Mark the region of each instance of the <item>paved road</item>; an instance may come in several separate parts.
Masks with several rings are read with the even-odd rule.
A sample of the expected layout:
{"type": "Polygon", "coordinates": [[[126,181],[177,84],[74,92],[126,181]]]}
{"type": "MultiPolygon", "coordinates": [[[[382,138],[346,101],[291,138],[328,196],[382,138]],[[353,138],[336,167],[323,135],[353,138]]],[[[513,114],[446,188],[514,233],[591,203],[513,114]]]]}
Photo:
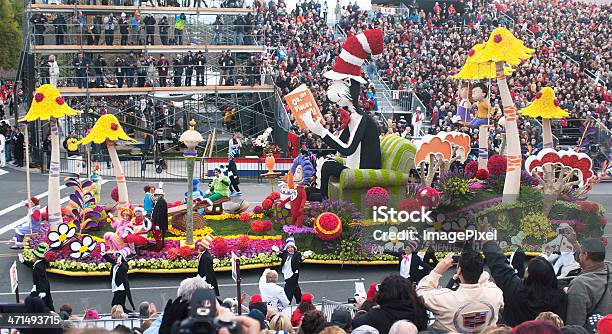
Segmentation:
{"type": "MultiPolygon", "coordinates": [[[[306,265],[300,277],[303,292],[312,292],[315,296],[315,301],[320,301],[322,297],[338,301],[343,301],[354,293],[354,281],[364,279],[366,287],[370,282],[378,280],[394,270],[394,266],[349,266],[339,267],[312,265],[306,265]]],[[[70,303],[78,313],[87,308],[109,311],[111,298],[109,279],[103,277],[84,279],[50,275],[56,308],[65,303],[70,303]]],[[[25,198],[25,177],[22,171],[5,168],[8,173],[0,174],[0,230],[23,217],[25,211],[18,203],[25,198]]],[[[151,275],[133,274],[130,279],[135,302],[146,300],[156,303],[160,309],[167,299],[175,297],[177,285],[188,275],[151,275]]],[[[0,302],[14,302],[14,295],[9,293],[10,285],[7,273],[12,262],[17,260],[17,252],[9,249],[7,241],[12,235],[12,229],[4,233],[0,233],[0,302]]],[[[606,207],[608,220],[612,222],[612,183],[598,185],[590,194],[590,199],[597,201],[606,207]]],[[[244,197],[254,203],[261,201],[270,191],[270,184],[243,183],[244,197]]],[[[41,205],[46,205],[47,176],[32,174],[32,194],[41,197],[41,205]]],[[[243,291],[249,294],[257,293],[257,282],[262,270],[243,271],[243,291]]],[[[218,273],[222,297],[235,296],[235,287],[229,273],[218,273]]],[[[164,189],[170,200],[182,198],[185,186],[177,183],[164,183],[164,189]]],[[[29,290],[31,286],[31,269],[19,263],[18,270],[23,297],[23,290],[29,290]]],[[[128,183],[130,194],[134,200],[141,198],[143,183],[137,182],[128,183]]],[[[110,191],[115,184],[110,180],[103,187],[103,201],[110,201],[110,191]]],[[[612,224],[607,224],[606,235],[612,240],[612,224]]],[[[608,259],[612,259],[612,245],[608,245],[608,259]]],[[[67,188],[61,192],[63,197],[67,196],[69,192],[67,188]]]]}

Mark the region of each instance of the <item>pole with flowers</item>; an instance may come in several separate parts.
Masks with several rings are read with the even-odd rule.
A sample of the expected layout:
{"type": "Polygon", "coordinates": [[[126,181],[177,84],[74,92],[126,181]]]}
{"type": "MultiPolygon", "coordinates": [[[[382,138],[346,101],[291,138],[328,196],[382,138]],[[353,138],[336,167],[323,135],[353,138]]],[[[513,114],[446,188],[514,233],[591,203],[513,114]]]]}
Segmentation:
{"type": "Polygon", "coordinates": [[[187,205],[186,220],[186,241],[187,245],[193,245],[194,241],[193,238],[193,180],[195,160],[197,156],[197,152],[196,148],[198,144],[204,140],[201,134],[195,130],[196,122],[192,119],[189,123],[189,129],[182,133],[179,139],[186,147],[184,154],[187,166],[187,183],[188,187],[186,205],[187,205]]]}

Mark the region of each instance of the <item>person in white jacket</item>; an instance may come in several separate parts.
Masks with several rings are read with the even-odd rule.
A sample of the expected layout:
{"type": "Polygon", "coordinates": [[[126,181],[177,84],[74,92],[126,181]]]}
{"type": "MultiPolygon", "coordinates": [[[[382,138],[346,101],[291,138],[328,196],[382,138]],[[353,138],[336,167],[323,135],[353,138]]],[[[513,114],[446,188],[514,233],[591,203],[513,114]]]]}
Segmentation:
{"type": "Polygon", "coordinates": [[[60,71],[59,66],[54,55],[50,55],[48,63],[49,67],[50,83],[52,86],[57,87],[57,83],[59,78],[60,71]]]}
{"type": "Polygon", "coordinates": [[[433,313],[435,318],[432,328],[453,332],[478,332],[487,327],[497,323],[500,310],[504,307],[503,292],[493,282],[489,281],[490,276],[488,272],[484,272],[484,261],[480,253],[470,250],[464,250],[459,260],[454,278],[460,281],[459,287],[454,291],[448,288],[440,288],[439,280],[446,271],[453,266],[453,258],[452,254],[447,255],[432,271],[419,282],[416,290],[417,294],[423,301],[427,309],[433,313]]]}
{"type": "Polygon", "coordinates": [[[278,312],[282,312],[284,308],[288,306],[290,303],[287,297],[283,288],[277,284],[278,278],[278,274],[276,271],[266,268],[260,278],[259,283],[259,288],[261,297],[263,302],[267,303],[269,309],[278,312]]]}
{"type": "Polygon", "coordinates": [[[6,162],[5,149],[6,140],[5,136],[1,133],[0,134],[0,167],[4,167],[6,166],[6,162]]]}

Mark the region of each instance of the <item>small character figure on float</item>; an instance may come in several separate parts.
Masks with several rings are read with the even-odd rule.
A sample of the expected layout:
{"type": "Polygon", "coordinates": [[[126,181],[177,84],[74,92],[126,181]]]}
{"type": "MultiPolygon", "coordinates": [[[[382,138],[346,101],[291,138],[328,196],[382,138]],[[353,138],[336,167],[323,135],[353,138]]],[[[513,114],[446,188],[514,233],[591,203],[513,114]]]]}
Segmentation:
{"type": "Polygon", "coordinates": [[[150,220],[144,216],[145,212],[144,208],[140,207],[136,207],[134,210],[134,217],[125,229],[123,241],[128,244],[132,252],[136,252],[135,246],[142,246],[148,244],[147,237],[147,233],[152,229],[152,224],[150,220]]]}
{"type": "Polygon", "coordinates": [[[315,172],[313,167],[309,160],[303,155],[299,155],[294,161],[290,170],[295,188],[296,192],[292,192],[291,196],[285,199],[278,204],[282,207],[288,202],[291,201],[290,207],[291,213],[291,224],[302,228],[302,224],[304,216],[304,209],[307,196],[303,186],[309,183],[310,179],[314,174],[315,172]]]}
{"type": "MultiPolygon", "coordinates": [[[[194,178],[192,182],[193,184],[193,193],[192,191],[193,196],[192,197],[194,202],[202,201],[204,198],[205,193],[198,189],[199,181],[197,178],[194,178]]],[[[187,196],[187,192],[185,192],[185,194],[184,192],[185,198],[184,202],[186,202],[187,196]]]]}
{"type": "Polygon", "coordinates": [[[125,243],[123,239],[126,234],[126,229],[130,224],[134,216],[132,210],[129,208],[125,208],[120,211],[120,219],[116,219],[111,222],[111,226],[115,229],[115,232],[106,232],[104,235],[105,244],[108,246],[110,251],[115,251],[123,249],[125,247],[125,243]]]}
{"type": "Polygon", "coordinates": [[[100,203],[101,197],[101,193],[102,179],[99,172],[99,166],[95,166],[94,169],[90,178],[93,183],[90,192],[95,200],[96,204],[100,203]]]}
{"type": "Polygon", "coordinates": [[[230,182],[229,177],[225,175],[220,167],[214,168],[215,177],[209,184],[209,189],[207,193],[203,196],[203,200],[207,203],[209,207],[212,207],[214,202],[225,197],[229,197],[230,192],[229,191],[230,182]]]}
{"type": "Polygon", "coordinates": [[[470,127],[475,128],[479,127],[481,125],[485,125],[489,123],[489,119],[492,115],[493,108],[491,106],[488,96],[488,90],[487,86],[483,83],[478,83],[473,86],[471,91],[472,97],[476,104],[477,109],[475,118],[470,122],[470,127]]]}
{"type": "Polygon", "coordinates": [[[37,233],[40,229],[42,222],[42,215],[39,204],[41,202],[35,197],[31,197],[29,201],[24,205],[28,210],[28,216],[30,217],[30,221],[23,224],[14,229],[15,235],[12,239],[14,243],[11,249],[19,249],[23,248],[23,241],[26,234],[37,233]]]}

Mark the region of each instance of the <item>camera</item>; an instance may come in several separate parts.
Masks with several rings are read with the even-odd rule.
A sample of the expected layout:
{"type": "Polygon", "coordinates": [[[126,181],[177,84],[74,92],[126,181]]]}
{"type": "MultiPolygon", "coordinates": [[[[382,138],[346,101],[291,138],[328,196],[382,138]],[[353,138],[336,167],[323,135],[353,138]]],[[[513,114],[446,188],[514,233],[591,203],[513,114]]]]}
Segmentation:
{"type": "Polygon", "coordinates": [[[356,300],[353,296],[353,298],[348,298],[348,303],[351,304],[356,304],[356,300]]]}
{"type": "Polygon", "coordinates": [[[196,333],[208,334],[217,333],[220,328],[227,328],[231,334],[241,334],[241,328],[237,323],[228,319],[216,319],[217,309],[217,302],[214,290],[210,289],[197,289],[193,294],[190,305],[189,316],[178,324],[176,324],[172,331],[173,334],[198,334],[196,333]]]}

